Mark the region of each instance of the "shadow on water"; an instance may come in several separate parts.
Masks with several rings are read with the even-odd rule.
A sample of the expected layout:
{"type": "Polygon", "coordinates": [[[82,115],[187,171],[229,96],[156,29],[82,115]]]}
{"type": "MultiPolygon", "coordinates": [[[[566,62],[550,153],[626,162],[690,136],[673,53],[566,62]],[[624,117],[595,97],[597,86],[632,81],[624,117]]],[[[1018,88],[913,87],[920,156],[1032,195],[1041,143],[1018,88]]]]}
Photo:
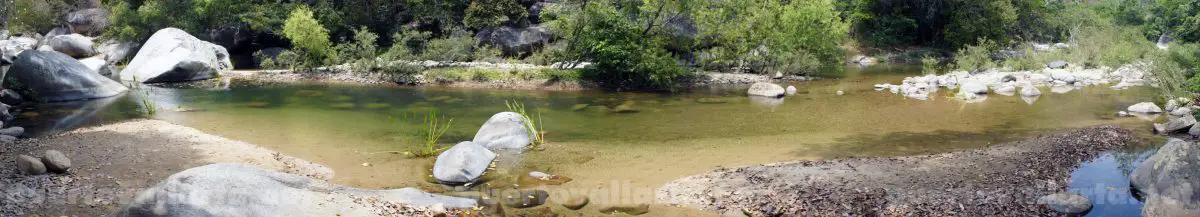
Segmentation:
{"type": "Polygon", "coordinates": [[[26,136],[35,137],[54,134],[69,131],[77,128],[138,118],[146,117],[146,115],[138,104],[131,100],[128,93],[120,96],[89,100],[35,105],[23,110],[29,110],[20,113],[18,118],[14,121],[13,126],[23,126],[26,130],[26,136]]]}

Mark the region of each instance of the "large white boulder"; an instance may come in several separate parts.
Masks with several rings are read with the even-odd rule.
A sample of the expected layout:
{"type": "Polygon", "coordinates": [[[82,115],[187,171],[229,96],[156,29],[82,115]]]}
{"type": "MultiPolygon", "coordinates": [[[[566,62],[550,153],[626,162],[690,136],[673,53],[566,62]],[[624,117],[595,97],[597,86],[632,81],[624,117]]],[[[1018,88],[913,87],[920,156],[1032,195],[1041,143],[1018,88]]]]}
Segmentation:
{"type": "Polygon", "coordinates": [[[455,184],[469,183],[479,178],[490,166],[493,160],[495,160],[497,155],[493,152],[484,147],[472,142],[461,142],[440,154],[437,158],[433,170],[433,175],[435,179],[442,183],[455,184]]]}
{"type": "Polygon", "coordinates": [[[69,34],[65,35],[59,35],[48,39],[47,44],[51,49],[68,55],[75,58],[84,58],[93,56],[97,54],[93,44],[92,38],[87,37],[79,34],[69,34]]]}
{"type": "Polygon", "coordinates": [[[487,120],[480,128],[475,135],[473,142],[488,149],[522,149],[531,144],[532,140],[530,135],[531,131],[526,127],[526,119],[518,113],[512,112],[502,112],[494,115],[487,120]]]}
{"type": "Polygon", "coordinates": [[[167,28],[158,31],[149,38],[126,68],[122,70],[121,76],[122,80],[150,83],[177,82],[209,79],[219,76],[220,72],[232,69],[232,65],[229,59],[229,55],[224,47],[200,40],[193,36],[181,30],[173,28],[167,28]]]}
{"type": "Polygon", "coordinates": [[[748,95],[753,96],[773,97],[775,98],[784,97],[786,93],[785,88],[779,85],[771,83],[763,82],[754,83],[747,91],[748,95]]]}
{"type": "Polygon", "coordinates": [[[384,216],[398,208],[394,205],[407,206],[424,210],[434,207],[470,208],[479,204],[473,199],[444,196],[427,193],[411,188],[388,190],[373,190],[344,187],[302,176],[266,170],[243,164],[213,164],[190,169],[174,174],[151,188],[142,191],[118,212],[110,215],[116,217],[166,216],[179,217],[238,216],[256,217],[277,216],[384,216]]]}

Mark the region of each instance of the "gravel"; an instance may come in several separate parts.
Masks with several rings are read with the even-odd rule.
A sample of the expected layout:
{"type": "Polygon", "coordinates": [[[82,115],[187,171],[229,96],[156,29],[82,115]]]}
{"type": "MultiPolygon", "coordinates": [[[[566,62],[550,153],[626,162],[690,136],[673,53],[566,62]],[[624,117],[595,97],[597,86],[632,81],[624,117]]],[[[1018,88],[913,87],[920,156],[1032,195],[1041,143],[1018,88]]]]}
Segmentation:
{"type": "Polygon", "coordinates": [[[725,169],[671,181],[658,191],[657,197],[661,202],[690,206],[718,213],[742,211],[759,216],[978,216],[1050,216],[1061,215],[1036,202],[1039,197],[1065,190],[1071,172],[1083,162],[1093,159],[1104,151],[1111,150],[1133,143],[1131,131],[1115,127],[1096,127],[998,145],[983,149],[922,156],[801,161],[725,169]]]}

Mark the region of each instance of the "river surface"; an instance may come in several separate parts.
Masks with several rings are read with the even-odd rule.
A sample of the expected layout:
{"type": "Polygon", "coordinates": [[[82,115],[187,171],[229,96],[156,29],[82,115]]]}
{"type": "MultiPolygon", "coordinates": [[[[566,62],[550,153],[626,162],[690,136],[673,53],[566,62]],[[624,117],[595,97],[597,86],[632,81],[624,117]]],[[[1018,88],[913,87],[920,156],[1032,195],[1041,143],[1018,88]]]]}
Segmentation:
{"type": "MultiPolygon", "coordinates": [[[[915,155],[974,149],[1068,129],[1100,125],[1117,125],[1145,132],[1150,122],[1133,117],[1116,117],[1116,112],[1138,102],[1157,100],[1156,92],[1148,86],[1119,91],[1097,86],[1056,94],[1042,87],[1044,95],[1034,100],[995,95],[980,104],[951,99],[952,93],[942,90],[925,102],[871,89],[875,83],[899,83],[903,77],[920,74],[920,68],[883,65],[865,69],[849,69],[845,77],[787,83],[798,87],[799,93],[781,100],[763,100],[745,97],[745,86],[695,88],[679,93],[617,93],[597,91],[547,91],[460,89],[429,87],[373,87],[327,84],[266,84],[242,81],[207,81],[183,87],[139,86],[123,97],[81,103],[43,105],[22,114],[17,122],[36,134],[48,134],[83,126],[149,116],[232,139],[245,141],[329,166],[336,171],[335,183],[366,188],[389,188],[433,185],[425,181],[433,158],[415,158],[399,154],[421,145],[422,117],[431,112],[454,121],[440,142],[448,145],[471,139],[482,123],[495,113],[506,110],[505,101],[519,101],[540,118],[548,140],[543,150],[527,152],[517,167],[523,171],[535,170],[568,177],[575,180],[555,188],[573,190],[612,191],[637,202],[653,198],[654,189],[671,180],[720,168],[786,161],[851,157],[915,155]],[[634,112],[612,112],[617,107],[631,108],[634,112]],[[147,114],[146,102],[152,102],[154,114],[147,114]]],[[[1074,174],[1072,189],[1128,191],[1127,175],[1146,154],[1145,149],[1113,152],[1086,165],[1074,174]]],[[[1138,213],[1141,202],[1097,204],[1090,216],[1109,216],[1138,213]]],[[[655,205],[652,215],[697,216],[697,210],[655,205]]]]}

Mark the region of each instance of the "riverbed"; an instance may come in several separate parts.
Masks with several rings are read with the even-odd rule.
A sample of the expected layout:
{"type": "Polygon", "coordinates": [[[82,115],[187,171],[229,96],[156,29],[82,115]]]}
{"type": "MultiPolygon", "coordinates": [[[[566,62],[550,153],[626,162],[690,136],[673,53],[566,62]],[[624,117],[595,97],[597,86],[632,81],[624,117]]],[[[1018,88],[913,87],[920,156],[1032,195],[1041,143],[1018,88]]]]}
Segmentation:
{"type": "MultiPolygon", "coordinates": [[[[881,65],[864,69],[850,69],[846,76],[812,81],[787,81],[779,84],[796,86],[798,93],[778,101],[745,97],[745,86],[716,86],[691,89],[678,93],[618,93],[599,91],[544,91],[385,86],[309,83],[268,83],[224,79],[170,87],[137,85],[124,97],[82,103],[47,105],[27,109],[15,124],[29,129],[35,135],[46,135],[79,127],[145,117],[163,120],[227,138],[248,142],[330,167],[335,171],[334,183],[367,188],[390,188],[434,185],[426,181],[433,158],[415,158],[401,154],[421,144],[422,118],[432,112],[454,122],[440,142],[447,145],[472,139],[476,130],[492,114],[506,110],[505,102],[524,103],[545,130],[547,143],[542,150],[528,152],[516,167],[524,171],[538,171],[569,177],[574,180],[552,189],[609,192],[628,203],[652,202],[655,189],[672,180],[717,169],[787,161],[861,157],[918,155],[968,150],[1066,130],[1101,125],[1114,125],[1145,132],[1149,121],[1131,117],[1117,117],[1116,112],[1136,103],[1157,100],[1157,92],[1148,86],[1115,91],[1106,87],[1090,87],[1057,94],[1043,88],[1044,95],[1034,100],[995,95],[983,102],[969,103],[954,99],[947,90],[923,101],[873,89],[873,83],[897,83],[905,77],[920,74],[919,67],[881,65]]],[[[1120,183],[1145,150],[1131,150],[1103,156],[1073,174],[1072,188],[1128,188],[1120,183]]],[[[702,211],[656,204],[651,210],[657,216],[695,216],[702,211]]],[[[1137,213],[1137,202],[1118,206],[1098,206],[1090,215],[1137,213]]]]}

